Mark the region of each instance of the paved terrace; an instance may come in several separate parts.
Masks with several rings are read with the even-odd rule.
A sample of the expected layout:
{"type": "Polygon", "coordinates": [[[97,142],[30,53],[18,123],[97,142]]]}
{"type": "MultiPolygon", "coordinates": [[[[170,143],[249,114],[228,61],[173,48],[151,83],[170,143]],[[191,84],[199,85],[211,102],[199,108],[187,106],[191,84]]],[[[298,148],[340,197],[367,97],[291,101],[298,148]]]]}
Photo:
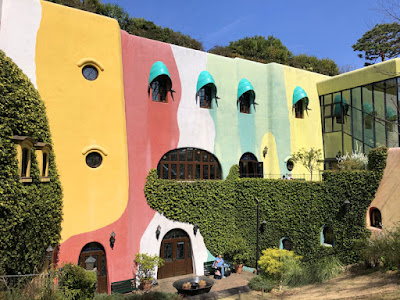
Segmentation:
{"type": "MultiPolygon", "coordinates": [[[[246,293],[250,291],[247,285],[248,282],[254,275],[250,272],[243,271],[241,274],[232,273],[229,277],[224,278],[220,280],[213,280],[216,282],[209,293],[185,298],[186,299],[194,300],[207,299],[220,299],[224,298],[241,293],[246,293]]],[[[197,275],[187,275],[179,276],[163,279],[158,280],[158,285],[152,287],[152,291],[159,291],[171,293],[177,293],[177,290],[173,286],[173,282],[180,279],[197,275]]],[[[213,278],[213,276],[209,276],[209,278],[213,278]]]]}

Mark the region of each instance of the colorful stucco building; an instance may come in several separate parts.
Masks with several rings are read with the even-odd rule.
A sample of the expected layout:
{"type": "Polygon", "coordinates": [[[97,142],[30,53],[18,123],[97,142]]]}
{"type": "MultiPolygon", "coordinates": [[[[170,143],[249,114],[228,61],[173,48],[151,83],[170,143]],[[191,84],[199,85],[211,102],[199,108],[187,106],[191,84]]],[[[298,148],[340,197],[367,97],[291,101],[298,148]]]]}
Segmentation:
{"type": "MultiPolygon", "coordinates": [[[[232,165],[240,164],[242,176],[278,179],[289,174],[296,179],[309,179],[307,171],[300,165],[293,166],[290,155],[302,148],[324,149],[325,168],[330,168],[337,155],[357,149],[367,152],[378,145],[399,146],[398,129],[389,126],[398,120],[400,58],[334,77],[326,76],[274,63],[262,64],[237,58],[232,59],[134,36],[120,30],[116,20],[39,0],[0,0],[0,49],[15,61],[37,88],[46,106],[64,198],[62,238],[58,253],[59,262],[83,263],[88,256],[96,257],[99,270],[99,285],[105,291],[109,290],[111,282],[132,278],[132,261],[135,253],[142,252],[165,255],[169,250],[184,260],[171,271],[160,270],[159,277],[190,273],[203,274],[203,264],[210,255],[200,234],[193,234],[193,225],[171,221],[148,206],[143,190],[149,170],[157,168],[160,178],[182,180],[207,179],[225,179],[232,165]],[[110,244],[110,233],[115,233],[115,243],[110,244]],[[165,243],[166,236],[174,243],[165,243]]],[[[392,222],[397,218],[393,210],[385,210],[385,198],[373,207],[381,209],[392,222]]]]}

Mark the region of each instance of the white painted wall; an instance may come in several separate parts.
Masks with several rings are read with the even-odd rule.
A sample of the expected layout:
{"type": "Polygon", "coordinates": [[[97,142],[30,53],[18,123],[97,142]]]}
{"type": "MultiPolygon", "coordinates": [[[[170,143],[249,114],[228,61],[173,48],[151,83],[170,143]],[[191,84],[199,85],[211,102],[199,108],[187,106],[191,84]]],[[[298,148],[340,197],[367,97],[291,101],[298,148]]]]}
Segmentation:
{"type": "Polygon", "coordinates": [[[36,72],[35,56],[36,40],[37,32],[41,23],[42,10],[41,5],[39,0],[0,0],[1,19],[0,34],[0,49],[17,64],[28,77],[37,89],[35,70],[36,72]]]}
{"type": "Polygon", "coordinates": [[[178,148],[185,147],[191,147],[200,148],[208,151],[214,154],[215,126],[213,120],[208,109],[200,108],[199,99],[196,104],[196,89],[198,77],[201,72],[206,70],[207,60],[207,53],[172,45],[171,46],[178,69],[180,77],[182,93],[177,115],[177,119],[180,133],[178,148]]]}
{"type": "Polygon", "coordinates": [[[207,260],[207,250],[199,229],[196,235],[194,235],[192,224],[184,223],[170,220],[157,212],[148,226],[141,239],[140,244],[140,253],[147,253],[153,255],[160,255],[160,249],[162,240],[166,233],[174,229],[183,229],[189,236],[193,253],[192,257],[194,274],[199,275],[204,275],[204,264],[207,260]],[[161,227],[161,231],[158,241],[156,237],[156,231],[159,224],[161,227]]]}

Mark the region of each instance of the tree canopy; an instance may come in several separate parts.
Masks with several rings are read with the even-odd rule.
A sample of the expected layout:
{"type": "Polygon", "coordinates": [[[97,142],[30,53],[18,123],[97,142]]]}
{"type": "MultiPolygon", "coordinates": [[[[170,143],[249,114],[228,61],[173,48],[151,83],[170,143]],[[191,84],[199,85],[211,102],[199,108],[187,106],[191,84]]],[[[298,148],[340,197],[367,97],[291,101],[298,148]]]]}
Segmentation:
{"type": "Polygon", "coordinates": [[[156,40],[198,50],[204,50],[202,43],[192,38],[188,35],[183,34],[166,27],[164,28],[144,19],[131,17],[122,7],[117,4],[109,4],[111,3],[104,4],[99,0],[47,0],[47,1],[79,9],[98,14],[113,18],[117,20],[121,29],[126,31],[131,34],[138,36],[156,40]]]}
{"type": "Polygon", "coordinates": [[[267,39],[262,36],[256,36],[252,37],[247,37],[236,41],[230,42],[228,46],[216,46],[209,51],[211,53],[228,57],[238,57],[263,63],[267,63],[274,62],[306,70],[331,76],[339,74],[339,70],[338,67],[334,61],[328,58],[320,59],[314,56],[309,56],[305,54],[293,55],[293,53],[277,38],[269,35],[267,39]]]}
{"type": "Polygon", "coordinates": [[[385,61],[387,57],[388,59],[396,57],[400,54],[400,24],[395,22],[393,23],[381,24],[377,24],[374,28],[368,31],[352,46],[355,51],[360,51],[365,53],[363,54],[359,54],[360,59],[364,57],[366,61],[365,66],[375,62],[379,57],[383,61],[385,61]]]}

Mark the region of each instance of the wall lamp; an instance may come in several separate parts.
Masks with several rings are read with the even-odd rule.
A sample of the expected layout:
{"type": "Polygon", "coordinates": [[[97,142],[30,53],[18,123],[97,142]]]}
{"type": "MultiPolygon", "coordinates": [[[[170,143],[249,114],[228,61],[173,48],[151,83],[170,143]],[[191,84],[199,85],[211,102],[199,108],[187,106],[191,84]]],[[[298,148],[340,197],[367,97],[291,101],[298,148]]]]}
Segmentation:
{"type": "Polygon", "coordinates": [[[198,230],[199,230],[199,226],[197,222],[194,224],[193,231],[195,236],[196,235],[198,230]]]}
{"type": "Polygon", "coordinates": [[[265,159],[266,154],[267,156],[268,151],[268,147],[266,145],[263,150],[263,156],[265,159]]]}
{"type": "Polygon", "coordinates": [[[261,225],[260,230],[261,232],[265,232],[267,225],[266,219],[265,221],[264,219],[261,225]]]}
{"type": "Polygon", "coordinates": [[[155,234],[156,232],[156,237],[158,241],[161,231],[161,227],[162,226],[158,225],[155,234]]]}
{"type": "Polygon", "coordinates": [[[351,204],[349,200],[347,198],[344,203],[346,212],[348,212],[350,208],[350,204],[351,204]]]}
{"type": "Polygon", "coordinates": [[[113,250],[116,238],[115,237],[116,235],[113,230],[111,234],[110,233],[110,238],[109,240],[110,244],[110,248],[113,250]]]}

